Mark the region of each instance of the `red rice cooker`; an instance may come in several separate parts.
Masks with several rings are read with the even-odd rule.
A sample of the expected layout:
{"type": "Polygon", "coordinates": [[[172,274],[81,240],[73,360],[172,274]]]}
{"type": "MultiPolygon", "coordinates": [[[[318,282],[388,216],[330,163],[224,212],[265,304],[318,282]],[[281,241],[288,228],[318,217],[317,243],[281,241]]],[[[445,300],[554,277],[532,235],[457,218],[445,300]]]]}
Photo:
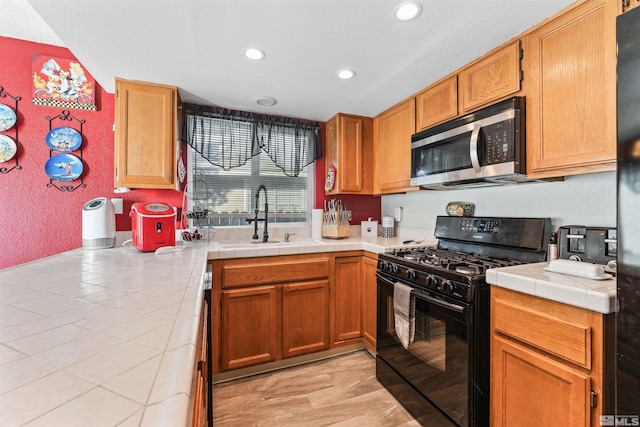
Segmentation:
{"type": "Polygon", "coordinates": [[[142,252],[150,252],[162,247],[171,246],[175,246],[175,230],[176,212],[174,208],[166,204],[154,202],[133,203],[130,213],[132,223],[132,246],[142,252]]]}

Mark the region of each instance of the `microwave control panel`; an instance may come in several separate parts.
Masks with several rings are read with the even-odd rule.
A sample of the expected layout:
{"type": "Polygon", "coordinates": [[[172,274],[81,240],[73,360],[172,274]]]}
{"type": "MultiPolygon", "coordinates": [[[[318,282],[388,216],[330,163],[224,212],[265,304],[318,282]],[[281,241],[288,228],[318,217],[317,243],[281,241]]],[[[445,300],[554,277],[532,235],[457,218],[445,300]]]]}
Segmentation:
{"type": "Polygon", "coordinates": [[[487,165],[503,163],[513,161],[515,157],[513,144],[509,142],[514,140],[513,135],[513,119],[511,119],[483,127],[484,139],[485,147],[484,152],[485,158],[483,163],[487,165]]]}

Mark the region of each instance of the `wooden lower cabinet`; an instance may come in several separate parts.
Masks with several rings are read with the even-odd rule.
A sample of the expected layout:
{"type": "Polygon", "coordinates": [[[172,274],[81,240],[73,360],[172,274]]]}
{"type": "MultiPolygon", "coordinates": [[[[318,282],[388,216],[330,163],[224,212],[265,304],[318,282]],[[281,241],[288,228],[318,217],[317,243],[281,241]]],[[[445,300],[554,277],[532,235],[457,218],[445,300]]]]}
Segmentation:
{"type": "Polygon", "coordinates": [[[208,352],[209,330],[209,310],[207,301],[203,298],[202,312],[200,320],[196,354],[195,377],[195,388],[193,398],[192,427],[205,427],[209,426],[209,405],[213,404],[209,400],[209,386],[208,352]]]}
{"type": "Polygon", "coordinates": [[[329,285],[327,280],[300,283],[286,284],[282,286],[282,308],[283,358],[293,357],[324,350],[329,347],[329,329],[328,324],[329,302],[329,285]]]}
{"type": "Polygon", "coordinates": [[[362,256],[335,257],[335,272],[334,281],[332,289],[333,298],[332,329],[332,335],[333,345],[344,345],[360,341],[362,337],[362,291],[363,287],[362,256]]]}
{"type": "Polygon", "coordinates": [[[376,279],[377,255],[360,251],[218,260],[212,261],[213,279],[211,319],[211,337],[213,353],[212,369],[214,374],[309,354],[343,346],[362,343],[375,353],[376,339],[376,279]]]}
{"type": "Polygon", "coordinates": [[[611,375],[604,368],[610,366],[615,357],[614,346],[611,342],[613,321],[610,316],[493,286],[491,302],[491,426],[497,426],[599,426],[601,414],[613,414],[611,375]]]}
{"type": "Polygon", "coordinates": [[[374,354],[376,350],[377,334],[377,284],[376,280],[377,260],[377,255],[367,253],[363,258],[363,270],[364,274],[363,281],[362,325],[363,329],[363,337],[364,343],[374,354]]]}
{"type": "Polygon", "coordinates": [[[213,365],[213,374],[243,368],[328,349],[329,345],[329,296],[330,258],[328,254],[299,255],[222,260],[213,262],[213,281],[212,300],[221,302],[212,306],[212,347],[216,353],[213,365]]]}
{"type": "Polygon", "coordinates": [[[522,346],[513,341],[497,337],[492,341],[492,363],[497,378],[493,383],[492,394],[501,398],[490,399],[494,410],[493,426],[551,426],[555,425],[570,426],[590,426],[590,380],[589,376],[551,358],[522,346]]]}
{"type": "Polygon", "coordinates": [[[272,361],[276,360],[278,330],[277,307],[278,309],[277,288],[273,286],[266,286],[227,290],[222,291],[222,344],[221,359],[222,371],[230,370],[272,361]]]}

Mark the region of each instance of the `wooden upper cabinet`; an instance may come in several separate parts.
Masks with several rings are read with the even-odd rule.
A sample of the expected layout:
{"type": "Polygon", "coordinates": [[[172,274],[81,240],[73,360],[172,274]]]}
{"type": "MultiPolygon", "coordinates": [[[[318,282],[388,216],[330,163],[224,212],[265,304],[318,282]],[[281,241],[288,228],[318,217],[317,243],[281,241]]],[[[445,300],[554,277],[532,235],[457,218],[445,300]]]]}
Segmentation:
{"type": "Polygon", "coordinates": [[[416,131],[422,130],[449,119],[456,117],[458,113],[458,104],[457,75],[453,75],[441,81],[430,86],[416,95],[416,131]]]}
{"type": "Polygon", "coordinates": [[[581,3],[538,28],[523,39],[525,56],[524,61],[527,102],[527,173],[533,178],[561,176],[615,169],[616,151],[616,55],[615,22],[618,8],[615,0],[594,0],[581,3]]]}
{"type": "Polygon", "coordinates": [[[374,187],[374,194],[385,194],[405,192],[418,189],[410,186],[411,172],[411,137],[415,132],[415,123],[416,117],[415,98],[411,98],[393,107],[374,118],[374,168],[375,172],[374,187]]]}
{"type": "Polygon", "coordinates": [[[327,170],[331,164],[336,170],[335,188],[325,193],[329,195],[346,194],[373,194],[373,157],[372,148],[373,144],[372,125],[372,118],[342,114],[336,114],[326,124],[327,137],[326,142],[326,164],[327,170]]]}
{"type": "Polygon", "coordinates": [[[458,73],[459,85],[459,94],[461,106],[461,113],[467,113],[505,97],[520,91],[520,42],[516,41],[484,56],[462,70],[458,73]]]}
{"type": "Polygon", "coordinates": [[[120,79],[116,79],[115,120],[115,176],[114,183],[115,187],[170,189],[178,189],[177,170],[178,107],[179,101],[177,87],[120,79]]]}

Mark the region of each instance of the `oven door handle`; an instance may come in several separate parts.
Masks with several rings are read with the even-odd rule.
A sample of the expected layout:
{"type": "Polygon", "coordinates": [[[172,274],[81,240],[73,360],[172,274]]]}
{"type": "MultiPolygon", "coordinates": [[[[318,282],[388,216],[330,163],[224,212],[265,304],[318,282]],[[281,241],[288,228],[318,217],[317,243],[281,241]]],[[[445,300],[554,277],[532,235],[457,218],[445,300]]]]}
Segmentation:
{"type": "MultiPolygon", "coordinates": [[[[447,302],[430,296],[419,291],[415,289],[412,292],[412,294],[426,301],[447,309],[449,309],[461,314],[464,314],[465,307],[457,304],[447,302]]],[[[376,272],[377,279],[381,280],[389,286],[393,286],[394,282],[380,273],[381,272],[376,272]]]]}
{"type": "Polygon", "coordinates": [[[414,290],[414,294],[418,297],[428,302],[442,307],[448,309],[452,310],[458,313],[464,313],[465,307],[457,304],[447,302],[430,296],[414,290]]]}

